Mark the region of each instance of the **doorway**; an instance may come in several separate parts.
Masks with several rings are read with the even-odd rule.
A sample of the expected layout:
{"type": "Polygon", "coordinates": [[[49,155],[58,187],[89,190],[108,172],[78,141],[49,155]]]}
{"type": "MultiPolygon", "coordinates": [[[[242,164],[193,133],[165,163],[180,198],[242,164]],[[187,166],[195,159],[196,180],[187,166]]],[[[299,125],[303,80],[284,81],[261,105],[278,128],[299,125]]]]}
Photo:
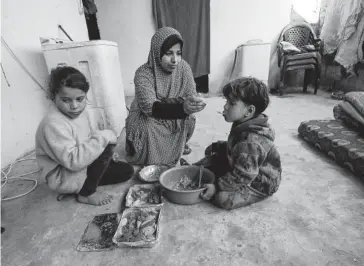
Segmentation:
{"type": "Polygon", "coordinates": [[[153,0],[153,14],[155,25],[159,28],[168,26],[174,28],[180,32],[183,37],[184,42],[183,57],[191,67],[196,85],[196,92],[207,93],[209,90],[210,57],[210,0],[186,0],[182,1],[178,0],[153,0]]]}
{"type": "Polygon", "coordinates": [[[82,0],[86,22],[87,28],[88,30],[89,40],[99,40],[101,39],[100,32],[97,20],[97,8],[95,3],[94,0],[82,0]]]}

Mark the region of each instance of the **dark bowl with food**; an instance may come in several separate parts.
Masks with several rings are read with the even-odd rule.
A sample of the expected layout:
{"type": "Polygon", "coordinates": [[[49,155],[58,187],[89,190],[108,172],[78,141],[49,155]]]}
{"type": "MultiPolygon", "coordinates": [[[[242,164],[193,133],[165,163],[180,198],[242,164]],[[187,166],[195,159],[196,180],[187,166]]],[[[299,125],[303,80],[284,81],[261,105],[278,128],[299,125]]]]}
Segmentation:
{"type": "Polygon", "coordinates": [[[174,203],[182,205],[190,205],[198,203],[202,201],[200,194],[206,189],[202,187],[205,184],[209,184],[214,183],[215,179],[214,173],[204,167],[201,182],[201,187],[198,187],[199,176],[200,166],[191,165],[189,166],[183,166],[175,167],[166,171],[162,173],[159,179],[160,184],[163,189],[163,193],[168,200],[174,203]]]}

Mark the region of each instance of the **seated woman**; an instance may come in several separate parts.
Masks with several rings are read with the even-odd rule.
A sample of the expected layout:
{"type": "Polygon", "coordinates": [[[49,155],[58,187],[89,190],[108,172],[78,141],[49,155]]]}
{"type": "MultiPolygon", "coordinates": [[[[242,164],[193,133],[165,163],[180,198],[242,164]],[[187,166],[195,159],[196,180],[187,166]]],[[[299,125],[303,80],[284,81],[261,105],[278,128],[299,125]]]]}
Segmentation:
{"type": "Polygon", "coordinates": [[[132,164],[141,165],[161,164],[172,165],[176,164],[184,151],[186,143],[191,137],[193,133],[195,125],[195,117],[191,114],[201,111],[205,107],[205,103],[196,96],[196,87],[191,69],[187,62],[182,59],[182,51],[183,41],[179,32],[169,26],[158,30],[151,39],[151,48],[147,62],[137,69],[134,80],[135,86],[135,98],[131,105],[130,112],[126,120],[126,143],[127,161],[132,164]]]}

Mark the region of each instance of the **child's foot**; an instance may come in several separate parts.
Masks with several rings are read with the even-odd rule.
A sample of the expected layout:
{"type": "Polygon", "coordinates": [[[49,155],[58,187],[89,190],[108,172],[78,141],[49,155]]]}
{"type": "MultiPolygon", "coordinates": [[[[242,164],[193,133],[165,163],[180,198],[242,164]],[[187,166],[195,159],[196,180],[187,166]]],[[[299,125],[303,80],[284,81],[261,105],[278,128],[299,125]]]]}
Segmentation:
{"type": "Polygon", "coordinates": [[[77,198],[79,202],[92,205],[96,205],[99,206],[108,204],[113,200],[113,196],[100,192],[96,192],[87,197],[79,195],[78,196],[77,198]]]}

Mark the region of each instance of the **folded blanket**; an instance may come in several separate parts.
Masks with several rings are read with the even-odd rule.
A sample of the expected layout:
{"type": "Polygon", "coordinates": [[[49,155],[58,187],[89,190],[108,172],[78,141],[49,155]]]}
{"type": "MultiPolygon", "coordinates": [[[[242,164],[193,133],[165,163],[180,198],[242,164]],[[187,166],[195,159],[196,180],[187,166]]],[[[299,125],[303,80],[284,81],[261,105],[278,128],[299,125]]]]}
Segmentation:
{"type": "Polygon", "coordinates": [[[355,107],[355,109],[359,112],[362,117],[364,117],[364,92],[349,92],[345,94],[344,99],[345,101],[350,103],[351,105],[355,107]]]}
{"type": "Polygon", "coordinates": [[[361,134],[364,134],[364,116],[361,115],[355,107],[348,102],[343,101],[334,107],[333,111],[335,119],[343,121],[346,125],[350,127],[356,131],[361,134]]]}
{"type": "Polygon", "coordinates": [[[299,53],[302,51],[294,45],[288,42],[284,41],[280,42],[280,43],[282,47],[283,52],[286,53],[299,53]]]}
{"type": "Polygon", "coordinates": [[[313,52],[317,51],[316,47],[313,45],[305,45],[299,48],[294,45],[291,43],[285,41],[281,41],[280,43],[284,54],[297,54],[309,52],[313,52]]]}

